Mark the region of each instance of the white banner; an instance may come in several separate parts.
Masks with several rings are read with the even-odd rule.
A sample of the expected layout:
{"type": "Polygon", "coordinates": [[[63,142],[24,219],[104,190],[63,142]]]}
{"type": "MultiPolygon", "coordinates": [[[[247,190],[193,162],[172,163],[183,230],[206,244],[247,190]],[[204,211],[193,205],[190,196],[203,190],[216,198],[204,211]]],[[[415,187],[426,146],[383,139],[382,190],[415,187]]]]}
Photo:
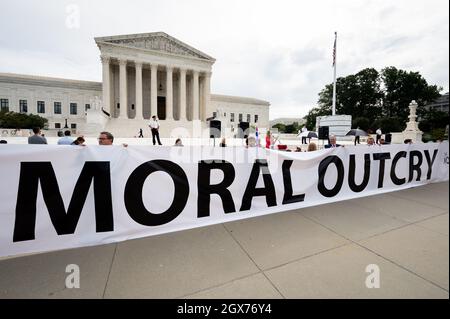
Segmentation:
{"type": "Polygon", "coordinates": [[[0,257],[109,243],[198,227],[333,202],[398,190],[429,183],[448,180],[448,142],[426,144],[343,147],[307,153],[281,152],[258,148],[228,147],[224,148],[204,147],[96,146],[20,145],[0,145],[1,174],[0,199],[0,257]]]}

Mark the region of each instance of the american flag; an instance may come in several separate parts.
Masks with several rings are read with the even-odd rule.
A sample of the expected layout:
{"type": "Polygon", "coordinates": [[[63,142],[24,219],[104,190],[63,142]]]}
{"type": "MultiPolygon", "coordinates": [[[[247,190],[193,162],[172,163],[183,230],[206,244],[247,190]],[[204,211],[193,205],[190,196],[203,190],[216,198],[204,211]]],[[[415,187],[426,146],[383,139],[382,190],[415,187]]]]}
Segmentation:
{"type": "Polygon", "coordinates": [[[334,67],[336,63],[336,44],[337,36],[337,32],[335,32],[335,38],[333,50],[333,62],[332,66],[334,67]]]}

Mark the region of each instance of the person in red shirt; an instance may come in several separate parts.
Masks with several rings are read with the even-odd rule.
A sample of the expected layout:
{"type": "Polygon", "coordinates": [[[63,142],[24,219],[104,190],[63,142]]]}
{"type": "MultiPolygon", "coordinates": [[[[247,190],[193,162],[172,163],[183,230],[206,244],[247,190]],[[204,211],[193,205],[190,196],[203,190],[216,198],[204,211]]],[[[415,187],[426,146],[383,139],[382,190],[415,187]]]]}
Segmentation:
{"type": "Polygon", "coordinates": [[[265,139],[266,143],[265,147],[269,149],[270,149],[271,143],[271,134],[270,130],[268,131],[267,132],[265,139]]]}

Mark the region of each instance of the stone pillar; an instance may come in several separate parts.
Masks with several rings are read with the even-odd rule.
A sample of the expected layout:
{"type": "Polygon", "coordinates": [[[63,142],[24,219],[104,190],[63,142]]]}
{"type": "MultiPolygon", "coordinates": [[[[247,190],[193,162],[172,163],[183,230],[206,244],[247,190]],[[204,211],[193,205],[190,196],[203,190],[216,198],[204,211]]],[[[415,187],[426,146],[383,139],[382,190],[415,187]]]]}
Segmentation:
{"type": "Polygon", "coordinates": [[[166,120],[173,120],[173,69],[171,66],[167,66],[166,69],[166,120]]]}
{"type": "Polygon", "coordinates": [[[121,60],[119,61],[120,69],[120,79],[119,77],[120,85],[120,103],[119,116],[117,116],[121,119],[126,119],[128,118],[127,105],[127,71],[126,72],[127,61],[125,60],[121,60]]]}
{"type": "Polygon", "coordinates": [[[151,67],[151,113],[151,117],[155,115],[157,115],[157,71],[158,65],[156,64],[152,64],[151,67]]]}
{"type": "Polygon", "coordinates": [[[410,115],[407,117],[409,118],[409,122],[407,124],[405,131],[419,131],[418,124],[416,121],[417,115],[416,117],[416,112],[418,105],[415,100],[412,100],[410,104],[409,103],[410,115]]]}
{"type": "Polygon", "coordinates": [[[110,114],[111,114],[111,89],[110,68],[110,57],[105,56],[101,56],[102,68],[102,106],[104,110],[110,114]]]}
{"type": "Polygon", "coordinates": [[[409,103],[410,115],[408,116],[409,120],[409,121],[406,128],[402,133],[403,135],[403,139],[410,139],[415,143],[420,143],[422,142],[422,138],[423,132],[419,130],[418,123],[419,122],[416,122],[417,115],[416,117],[416,112],[418,105],[415,100],[412,100],[410,104],[409,103]]]}
{"type": "Polygon", "coordinates": [[[195,70],[193,72],[192,94],[193,98],[193,105],[192,103],[193,111],[193,120],[199,120],[199,72],[195,70]]]}
{"type": "Polygon", "coordinates": [[[185,119],[186,121],[186,69],[181,69],[180,67],[180,83],[179,88],[180,92],[179,97],[180,117],[180,120],[184,121],[185,119]]]}
{"type": "Polygon", "coordinates": [[[201,113],[202,115],[202,120],[205,121],[206,121],[207,113],[206,113],[210,104],[210,86],[211,74],[210,72],[206,72],[204,76],[203,95],[203,108],[201,113]]]}
{"type": "Polygon", "coordinates": [[[142,76],[142,62],[138,61],[135,61],[136,75],[136,114],[135,119],[138,120],[143,120],[143,97],[142,76]]]}

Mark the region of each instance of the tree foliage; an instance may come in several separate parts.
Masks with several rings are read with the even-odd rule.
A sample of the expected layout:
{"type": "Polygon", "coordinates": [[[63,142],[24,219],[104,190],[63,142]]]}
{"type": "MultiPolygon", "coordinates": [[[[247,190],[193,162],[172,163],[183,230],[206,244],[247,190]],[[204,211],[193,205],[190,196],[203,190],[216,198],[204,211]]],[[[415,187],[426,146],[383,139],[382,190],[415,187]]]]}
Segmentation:
{"type": "Polygon", "coordinates": [[[31,129],[34,127],[38,127],[43,128],[48,124],[48,120],[40,116],[32,114],[28,114],[5,111],[1,111],[0,114],[0,128],[21,129],[31,129]]]}
{"type": "MultiPolygon", "coordinates": [[[[362,129],[376,130],[379,126],[385,132],[398,131],[399,126],[403,128],[408,119],[410,102],[414,100],[419,104],[418,113],[419,117],[425,117],[428,113],[423,106],[440,96],[441,88],[434,85],[429,85],[419,72],[408,72],[391,66],[383,69],[379,72],[373,68],[366,68],[354,74],[338,78],[336,82],[336,113],[352,115],[354,129],[358,126],[362,129]]],[[[307,129],[312,129],[315,125],[317,116],[331,115],[333,85],[329,84],[319,93],[318,106],[310,110],[305,117],[307,129]]],[[[438,119],[434,117],[428,121],[432,122],[438,119]]],[[[448,123],[448,115],[445,122],[448,123]]]]}
{"type": "Polygon", "coordinates": [[[355,118],[352,118],[352,127],[354,128],[358,128],[362,130],[367,131],[370,127],[371,122],[370,121],[368,118],[364,117],[359,117],[355,118]]]}
{"type": "Polygon", "coordinates": [[[278,132],[283,133],[285,132],[286,127],[285,125],[281,123],[278,123],[274,125],[273,124],[272,128],[278,129],[278,132]]]}
{"type": "Polygon", "coordinates": [[[431,102],[440,96],[440,92],[443,88],[439,88],[435,85],[428,85],[427,81],[421,76],[419,72],[409,72],[392,67],[383,68],[381,75],[384,86],[383,111],[383,115],[390,117],[395,116],[404,121],[408,121],[409,110],[408,106],[413,99],[419,104],[417,115],[421,116],[426,113],[424,106],[428,103],[431,102]]]}

